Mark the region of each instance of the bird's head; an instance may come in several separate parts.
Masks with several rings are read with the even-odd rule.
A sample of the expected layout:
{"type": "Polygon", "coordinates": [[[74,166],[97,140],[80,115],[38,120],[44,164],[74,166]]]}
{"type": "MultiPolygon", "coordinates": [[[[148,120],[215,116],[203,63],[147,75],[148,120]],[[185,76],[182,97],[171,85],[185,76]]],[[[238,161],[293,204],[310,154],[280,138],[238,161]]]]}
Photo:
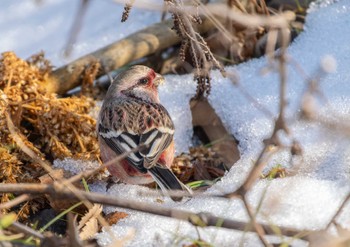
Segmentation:
{"type": "Polygon", "coordinates": [[[153,102],[159,102],[158,92],[157,87],[164,82],[164,78],[162,75],[155,73],[150,67],[140,65],[136,65],[131,67],[125,71],[121,73],[116,77],[108,90],[107,95],[112,96],[124,95],[134,97],[153,102]]]}

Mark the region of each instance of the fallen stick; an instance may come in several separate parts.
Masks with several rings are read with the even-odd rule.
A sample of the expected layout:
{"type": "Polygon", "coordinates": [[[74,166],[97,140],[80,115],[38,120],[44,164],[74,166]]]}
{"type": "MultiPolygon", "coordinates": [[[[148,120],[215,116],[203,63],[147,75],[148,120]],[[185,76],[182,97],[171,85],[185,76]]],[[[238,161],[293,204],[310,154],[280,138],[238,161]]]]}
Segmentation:
{"type": "MultiPolygon", "coordinates": [[[[47,87],[47,91],[62,94],[79,85],[81,80],[81,76],[87,66],[97,63],[100,63],[103,69],[99,71],[97,75],[98,77],[108,72],[112,71],[138,59],[139,59],[172,46],[178,43],[181,41],[177,34],[172,30],[173,22],[172,20],[168,20],[153,25],[128,36],[125,38],[98,50],[82,57],[68,64],[53,71],[50,76],[50,83],[47,87]]],[[[204,33],[214,27],[214,25],[211,21],[204,19],[202,24],[196,26],[199,33],[204,33]]]]}

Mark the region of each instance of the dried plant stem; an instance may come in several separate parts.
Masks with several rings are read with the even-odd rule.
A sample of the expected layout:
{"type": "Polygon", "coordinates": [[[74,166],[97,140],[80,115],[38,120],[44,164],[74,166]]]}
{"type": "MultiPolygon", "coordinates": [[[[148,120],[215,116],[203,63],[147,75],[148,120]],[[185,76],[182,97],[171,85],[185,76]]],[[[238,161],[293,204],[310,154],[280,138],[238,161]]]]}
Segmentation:
{"type": "Polygon", "coordinates": [[[286,49],[289,42],[289,35],[287,27],[280,29],[281,33],[282,44],[279,56],[278,55],[279,69],[280,81],[279,114],[275,122],[273,133],[269,139],[265,140],[265,144],[259,156],[246,180],[240,188],[236,191],[232,193],[226,194],[225,197],[231,198],[238,195],[244,197],[259,177],[263,169],[271,157],[273,153],[277,152],[281,146],[278,137],[278,132],[281,130],[288,134],[289,132],[285,120],[286,94],[287,81],[286,56],[286,49]],[[276,146],[273,150],[268,152],[271,145],[276,146]]]}
{"type": "Polygon", "coordinates": [[[246,197],[243,197],[242,200],[243,202],[249,217],[251,221],[252,226],[254,227],[255,231],[257,234],[260,240],[263,244],[265,246],[271,247],[271,243],[270,245],[265,238],[265,233],[266,235],[264,228],[258,223],[257,223],[255,215],[252,210],[250,206],[247,201],[246,197]]]}
{"type": "MultiPolygon", "coordinates": [[[[0,184],[0,193],[10,192],[15,193],[44,194],[48,194],[59,198],[61,197],[66,199],[77,198],[84,198],[91,202],[131,209],[153,214],[177,219],[186,221],[196,226],[213,226],[242,231],[248,229],[246,223],[235,221],[230,219],[220,218],[208,213],[197,213],[171,208],[167,208],[147,203],[141,203],[137,201],[130,200],[116,196],[113,197],[96,193],[80,191],[75,191],[73,192],[60,184],[56,182],[52,185],[44,184],[0,184]],[[217,225],[219,221],[221,225],[217,225]]],[[[297,230],[289,228],[279,227],[282,234],[289,237],[293,237],[301,232],[297,230]]],[[[264,225],[260,224],[266,234],[274,235],[275,231],[268,225],[264,225]]],[[[310,233],[306,232],[302,239],[307,239],[304,237],[310,233]]],[[[257,229],[251,229],[254,233],[257,229]]]]}
{"type": "Polygon", "coordinates": [[[82,25],[83,17],[84,17],[87,10],[88,6],[90,2],[89,0],[81,0],[81,4],[77,14],[76,15],[73,25],[72,25],[68,40],[66,45],[64,49],[64,54],[66,57],[70,56],[71,52],[72,52],[74,43],[76,42],[77,36],[78,35],[82,25]]]}
{"type": "Polygon", "coordinates": [[[345,206],[349,201],[350,199],[350,192],[343,201],[342,203],[335,214],[334,215],[330,221],[327,225],[326,229],[329,229],[333,223],[335,223],[337,217],[338,217],[345,206]]]}
{"type": "Polygon", "coordinates": [[[34,195],[22,194],[14,199],[4,203],[0,204],[0,210],[5,209],[9,209],[18,205],[26,201],[28,201],[34,198],[35,197],[34,195]]]}
{"type": "Polygon", "coordinates": [[[10,228],[11,228],[19,232],[30,235],[30,236],[41,239],[42,241],[45,238],[44,235],[37,231],[29,227],[18,222],[13,222],[10,228]]]}
{"type": "Polygon", "coordinates": [[[259,109],[265,116],[271,118],[273,117],[273,113],[267,108],[257,101],[242,85],[238,83],[235,83],[236,88],[239,90],[240,94],[244,96],[246,99],[254,104],[255,108],[259,109]]]}
{"type": "Polygon", "coordinates": [[[34,153],[24,142],[18,133],[16,129],[15,125],[14,125],[9,113],[5,111],[5,115],[7,123],[7,126],[11,134],[11,136],[18,146],[20,147],[22,151],[42,166],[42,168],[50,174],[52,171],[50,164],[43,160],[34,153]]]}
{"type": "MultiPolygon", "coordinates": [[[[200,3],[201,8],[194,7],[189,5],[185,6],[181,9],[176,9],[178,8],[172,6],[168,6],[167,9],[170,12],[174,11],[181,12],[187,14],[197,13],[201,16],[207,16],[209,12],[211,15],[224,20],[230,19],[238,24],[243,26],[252,28],[261,27],[271,27],[275,28],[288,27],[288,23],[294,20],[296,16],[294,12],[290,11],[286,11],[281,14],[271,16],[261,15],[253,15],[240,12],[233,9],[228,9],[227,4],[223,3],[210,3],[205,5],[200,3]]],[[[148,2],[140,1],[135,1],[133,6],[145,9],[163,11],[164,7],[158,4],[152,4],[148,2]]],[[[114,0],[123,4],[126,2],[123,0],[114,0]]],[[[198,1],[195,2],[198,3],[198,1]]]]}
{"type": "Polygon", "coordinates": [[[134,148],[127,152],[125,152],[122,154],[107,162],[95,169],[82,172],[64,181],[65,183],[70,184],[74,183],[82,179],[83,178],[87,178],[106,168],[111,165],[115,164],[127,157],[130,153],[133,153],[137,151],[144,146],[142,145],[137,146],[139,147],[134,148]]]}
{"type": "MultiPolygon", "coordinates": [[[[249,174],[245,182],[241,185],[239,189],[238,189],[234,192],[223,195],[227,198],[233,198],[238,197],[243,198],[246,194],[251,188],[260,175],[262,170],[265,166],[272,156],[272,155],[278,151],[278,147],[273,149],[274,150],[268,151],[269,147],[269,144],[265,144],[265,145],[262,151],[261,151],[257,160],[255,163],[253,168],[249,174]]],[[[274,138],[276,134],[273,134],[270,139],[274,138]]]]}
{"type": "MultiPolygon", "coordinates": [[[[288,134],[289,132],[285,120],[286,94],[287,79],[286,56],[286,49],[289,42],[289,36],[287,27],[285,27],[280,29],[282,38],[282,44],[279,56],[277,57],[279,65],[280,84],[279,101],[279,114],[275,122],[274,128],[270,138],[266,140],[263,148],[260,153],[258,158],[244,183],[234,192],[223,195],[228,198],[239,197],[243,200],[245,207],[255,229],[262,243],[266,246],[270,246],[266,240],[264,236],[265,235],[264,230],[260,225],[256,223],[255,217],[251,211],[251,209],[246,200],[246,196],[247,192],[251,189],[254,184],[259,177],[263,169],[274,153],[280,150],[281,146],[280,142],[278,138],[278,132],[281,130],[288,134]],[[271,146],[276,146],[271,152],[269,150],[271,146]]],[[[272,34],[277,34],[277,30],[273,30],[272,34]]],[[[272,53],[274,51],[270,49],[272,53]]]]}

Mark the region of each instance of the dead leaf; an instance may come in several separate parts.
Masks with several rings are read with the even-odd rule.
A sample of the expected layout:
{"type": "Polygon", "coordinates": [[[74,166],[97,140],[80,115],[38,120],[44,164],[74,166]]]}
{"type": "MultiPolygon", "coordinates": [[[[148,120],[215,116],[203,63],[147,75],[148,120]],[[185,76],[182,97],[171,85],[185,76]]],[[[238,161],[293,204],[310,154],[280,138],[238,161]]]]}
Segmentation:
{"type": "Polygon", "coordinates": [[[97,218],[98,216],[102,211],[102,205],[98,204],[94,204],[94,205],[88,212],[85,216],[83,216],[79,223],[78,228],[80,230],[81,230],[79,235],[82,240],[85,240],[90,238],[94,236],[98,231],[98,222],[97,218]]]}
{"type": "MultiPolygon", "coordinates": [[[[59,212],[64,210],[79,202],[79,200],[75,199],[68,199],[62,200],[61,198],[57,198],[47,195],[45,195],[49,202],[51,207],[56,211],[59,212]]],[[[66,178],[68,178],[72,176],[69,172],[65,171],[62,169],[55,169],[50,173],[52,174],[46,174],[38,178],[42,184],[52,184],[54,183],[54,179],[59,180],[66,178]]],[[[77,211],[81,212],[81,211],[86,209],[85,206],[79,206],[81,207],[74,209],[77,211]]],[[[83,187],[80,183],[76,183],[74,184],[78,189],[83,189],[83,187]]]]}
{"type": "Polygon", "coordinates": [[[120,212],[116,211],[117,212],[113,212],[109,214],[105,217],[109,225],[111,225],[115,224],[122,219],[123,219],[130,215],[124,212],[120,212]]]}

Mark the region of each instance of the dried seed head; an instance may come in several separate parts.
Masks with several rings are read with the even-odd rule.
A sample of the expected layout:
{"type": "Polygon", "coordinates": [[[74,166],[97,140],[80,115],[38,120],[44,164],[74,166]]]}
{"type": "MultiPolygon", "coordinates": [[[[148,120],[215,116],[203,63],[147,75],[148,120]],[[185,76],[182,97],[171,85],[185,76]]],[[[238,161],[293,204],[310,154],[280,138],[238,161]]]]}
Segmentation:
{"type": "Polygon", "coordinates": [[[126,3],[124,7],[124,10],[122,15],[121,22],[125,22],[128,19],[132,6],[133,8],[134,0],[133,0],[131,1],[129,2],[131,3],[126,3]]]}

